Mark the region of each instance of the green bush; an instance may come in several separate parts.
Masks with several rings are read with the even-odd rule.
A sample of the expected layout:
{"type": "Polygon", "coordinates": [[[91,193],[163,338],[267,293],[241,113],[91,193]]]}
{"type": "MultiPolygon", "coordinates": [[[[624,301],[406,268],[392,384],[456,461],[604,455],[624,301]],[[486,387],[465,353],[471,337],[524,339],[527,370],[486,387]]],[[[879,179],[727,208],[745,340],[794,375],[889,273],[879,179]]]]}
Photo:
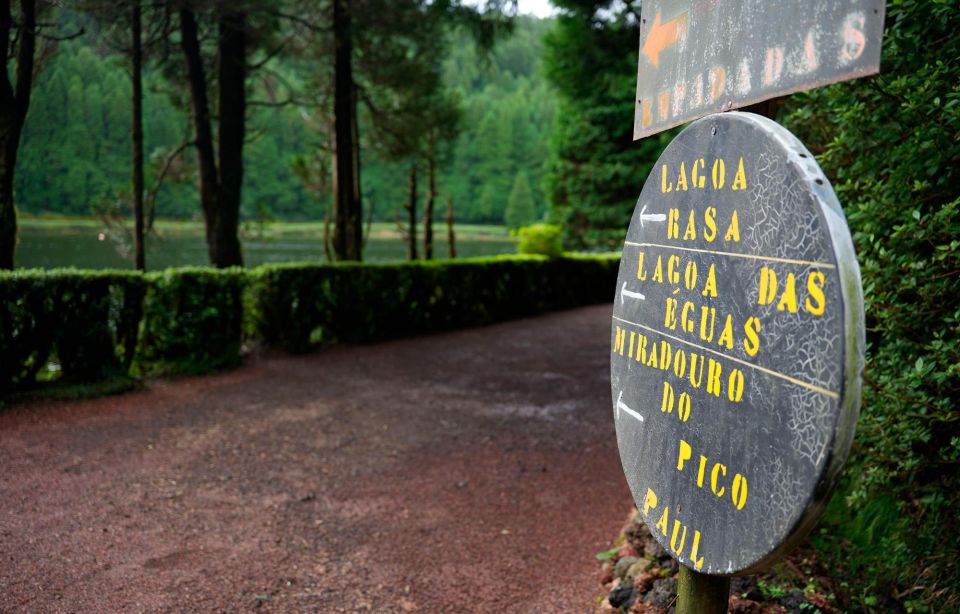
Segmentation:
{"type": "Polygon", "coordinates": [[[177,374],[200,373],[238,364],[245,332],[252,341],[294,352],[304,352],[326,343],[371,341],[484,324],[612,299],[619,255],[571,256],[550,259],[540,256],[510,256],[444,261],[380,264],[274,264],[251,270],[194,268],[173,269],[151,274],[71,271],[0,272],[0,394],[35,388],[46,379],[87,384],[134,371],[143,374],[177,374]]]}
{"type": "Polygon", "coordinates": [[[551,257],[560,256],[563,252],[563,230],[561,226],[552,224],[541,223],[520,228],[518,232],[520,239],[518,243],[518,253],[529,255],[541,255],[551,257]]]}
{"type": "Polygon", "coordinates": [[[181,268],[146,274],[147,290],[136,363],[137,370],[143,373],[166,373],[181,374],[200,373],[239,364],[243,324],[243,291],[247,277],[241,269],[181,268]]]}
{"type": "Polygon", "coordinates": [[[548,259],[541,257],[500,257],[393,264],[283,264],[262,266],[251,273],[252,316],[252,333],[266,344],[294,352],[305,352],[321,344],[342,341],[370,341],[483,324],[612,299],[619,260],[618,255],[548,259]]]}
{"type": "Polygon", "coordinates": [[[133,273],[59,269],[46,271],[40,270],[0,272],[0,393],[35,388],[39,380],[69,383],[92,382],[126,372],[133,358],[141,312],[144,286],[142,277],[133,273]]]}
{"type": "Polygon", "coordinates": [[[863,406],[842,497],[825,519],[828,529],[821,541],[852,569],[865,592],[858,608],[893,611],[897,606],[876,601],[894,595],[907,611],[960,611],[960,473],[960,160],[960,4],[955,0],[902,0],[889,3],[880,76],[812,91],[794,98],[786,122],[817,156],[844,205],[863,273],[868,344],[863,406]]]}

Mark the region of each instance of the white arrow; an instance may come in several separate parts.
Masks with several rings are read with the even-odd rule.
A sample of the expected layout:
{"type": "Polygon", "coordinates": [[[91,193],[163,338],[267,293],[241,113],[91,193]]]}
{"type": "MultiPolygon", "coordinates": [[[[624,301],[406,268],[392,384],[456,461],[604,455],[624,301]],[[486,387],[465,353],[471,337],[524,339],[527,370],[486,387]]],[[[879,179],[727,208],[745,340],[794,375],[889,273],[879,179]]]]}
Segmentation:
{"type": "Polygon", "coordinates": [[[645,300],[645,296],[641,293],[626,290],[627,282],[624,282],[621,288],[620,294],[621,300],[621,304],[625,304],[625,297],[628,297],[641,300],[645,300]]]}
{"type": "Polygon", "coordinates": [[[666,220],[666,215],[661,213],[662,214],[645,214],[646,206],[645,204],[641,210],[640,215],[641,227],[643,227],[645,221],[652,222],[662,222],[666,220]]]}
{"type": "Polygon", "coordinates": [[[642,422],[644,421],[644,418],[637,412],[630,408],[624,403],[622,401],[623,391],[621,390],[617,400],[616,408],[617,412],[616,418],[619,419],[620,410],[622,410],[633,417],[642,422]]]}

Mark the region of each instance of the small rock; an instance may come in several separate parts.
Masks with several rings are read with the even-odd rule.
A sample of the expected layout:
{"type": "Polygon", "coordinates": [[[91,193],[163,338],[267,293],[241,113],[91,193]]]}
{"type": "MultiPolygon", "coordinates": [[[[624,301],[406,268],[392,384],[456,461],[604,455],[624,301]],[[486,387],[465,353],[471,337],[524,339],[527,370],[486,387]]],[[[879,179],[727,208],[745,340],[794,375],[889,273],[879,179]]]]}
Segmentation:
{"type": "Polygon", "coordinates": [[[624,556],[618,560],[615,566],[614,571],[619,578],[624,579],[627,577],[627,573],[631,566],[638,562],[638,558],[634,556],[624,556]]]}
{"type": "Polygon", "coordinates": [[[734,592],[730,596],[728,610],[729,614],[761,614],[762,610],[760,604],[756,601],[748,599],[742,598],[739,593],[734,592]]]}
{"type": "Polygon", "coordinates": [[[758,587],[755,576],[732,577],[731,584],[731,593],[735,594],[745,599],[760,602],[764,600],[763,596],[758,587]]]}
{"type": "Polygon", "coordinates": [[[786,608],[787,612],[791,614],[804,614],[803,605],[807,604],[807,601],[802,591],[795,589],[785,596],[779,599],[779,603],[786,608]]]}
{"type": "Polygon", "coordinates": [[[652,560],[645,558],[636,559],[634,563],[629,567],[625,575],[626,578],[633,580],[642,573],[648,571],[653,564],[652,560]]]}
{"type": "Polygon", "coordinates": [[[467,480],[461,480],[456,483],[456,487],[460,489],[464,488],[468,485],[469,481],[467,480]]]}
{"type": "Polygon", "coordinates": [[[612,581],[614,577],[613,566],[606,560],[601,567],[600,571],[599,582],[601,585],[605,585],[612,581]]]}
{"type": "Polygon", "coordinates": [[[644,571],[637,575],[633,580],[634,585],[640,593],[645,593],[650,590],[651,587],[654,580],[659,577],[651,571],[644,571]]]}
{"type": "Polygon", "coordinates": [[[638,557],[638,553],[630,543],[626,541],[618,547],[617,552],[617,558],[632,557],[638,557]]]}
{"type": "Polygon", "coordinates": [[[651,588],[646,594],[643,599],[644,602],[665,610],[674,604],[677,596],[677,580],[673,578],[663,578],[654,581],[651,588]]]}
{"type": "Polygon", "coordinates": [[[630,608],[636,599],[636,591],[632,584],[628,583],[624,583],[616,587],[610,594],[608,598],[611,605],[617,607],[624,609],[630,608]]]}

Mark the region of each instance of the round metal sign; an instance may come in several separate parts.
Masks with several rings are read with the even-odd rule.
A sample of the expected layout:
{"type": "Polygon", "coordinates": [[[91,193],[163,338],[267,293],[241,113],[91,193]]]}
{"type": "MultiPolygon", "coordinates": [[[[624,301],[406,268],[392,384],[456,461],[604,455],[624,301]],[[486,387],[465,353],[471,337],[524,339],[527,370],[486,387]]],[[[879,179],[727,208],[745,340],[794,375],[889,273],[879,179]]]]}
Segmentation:
{"type": "Polygon", "coordinates": [[[614,415],[621,460],[638,509],[657,541],[683,565],[705,574],[751,573],[772,563],[805,535],[824,507],[850,447],[859,408],[864,342],[863,306],[860,276],[849,231],[835,194],[811,154],[791,133],[771,120],[747,112],[711,115],[691,124],[668,145],[643,186],[624,244],[613,314],[611,373],[614,415]]]}

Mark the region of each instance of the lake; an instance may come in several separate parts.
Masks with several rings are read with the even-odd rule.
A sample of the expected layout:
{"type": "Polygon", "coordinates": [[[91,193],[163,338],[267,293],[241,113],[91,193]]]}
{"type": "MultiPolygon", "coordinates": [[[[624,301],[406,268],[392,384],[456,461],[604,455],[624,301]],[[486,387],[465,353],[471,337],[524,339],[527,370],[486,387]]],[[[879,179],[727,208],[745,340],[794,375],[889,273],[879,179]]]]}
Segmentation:
{"type": "MultiPolygon", "coordinates": [[[[18,268],[52,268],[69,266],[88,269],[129,269],[132,262],[129,233],[121,229],[109,229],[93,220],[38,220],[24,219],[20,225],[16,262],[18,268]]],[[[321,226],[317,224],[279,224],[271,224],[265,232],[250,230],[241,233],[244,261],[248,267],[277,262],[325,262],[321,226]]],[[[157,232],[147,238],[146,264],[148,270],[193,265],[207,265],[208,259],[202,224],[168,222],[159,224],[157,232]]],[[[516,253],[516,241],[501,228],[465,226],[458,230],[456,244],[458,257],[466,257],[516,253]]],[[[389,224],[376,224],[363,253],[365,261],[401,261],[405,259],[405,243],[389,224]]],[[[434,257],[447,258],[446,225],[438,224],[435,228],[434,257]]],[[[418,248],[422,251],[422,234],[418,248]]]]}

